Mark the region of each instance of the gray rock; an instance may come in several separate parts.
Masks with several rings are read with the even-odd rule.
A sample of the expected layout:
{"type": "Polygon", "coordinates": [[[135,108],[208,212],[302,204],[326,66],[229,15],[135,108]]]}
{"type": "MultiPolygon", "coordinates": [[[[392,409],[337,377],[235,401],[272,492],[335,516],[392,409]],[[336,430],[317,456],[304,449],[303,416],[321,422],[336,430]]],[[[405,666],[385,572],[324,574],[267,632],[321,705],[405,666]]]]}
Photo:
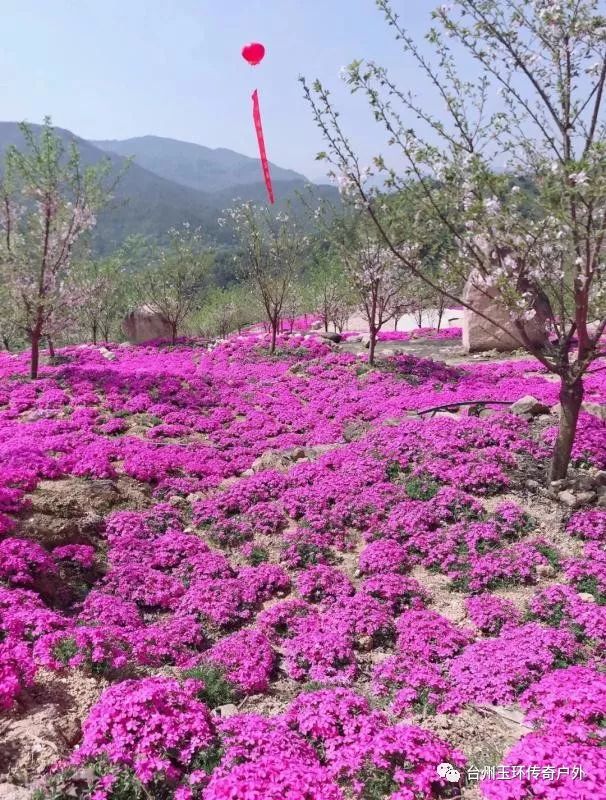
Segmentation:
{"type": "Polygon", "coordinates": [[[576,497],[578,505],[586,505],[593,502],[596,498],[596,493],[593,491],[584,491],[577,493],[576,497]]]}
{"type": "Polygon", "coordinates": [[[562,503],[570,508],[576,508],[579,504],[577,497],[573,492],[569,490],[565,490],[558,493],[558,498],[562,503]]]}
{"type": "Polygon", "coordinates": [[[586,505],[592,502],[596,499],[596,493],[587,491],[576,492],[576,493],[570,490],[566,490],[558,493],[558,499],[567,506],[571,508],[577,508],[581,506],[586,505]]]}
{"type": "Polygon", "coordinates": [[[585,592],[579,592],[578,595],[579,599],[583,600],[585,602],[594,603],[596,602],[595,598],[591,593],[585,592]]]}
{"type": "Polygon", "coordinates": [[[337,333],[329,332],[321,332],[317,335],[323,339],[337,344],[341,342],[342,338],[341,334],[337,333]]]}
{"type": "Polygon", "coordinates": [[[547,406],[532,395],[526,395],[515,402],[511,405],[509,410],[514,414],[523,415],[538,416],[549,412],[549,407],[547,406]]]}
{"type": "Polygon", "coordinates": [[[116,359],[116,355],[113,352],[102,346],[103,347],[99,347],[99,351],[102,356],[107,360],[112,361],[116,359]]]}
{"type": "Polygon", "coordinates": [[[595,403],[587,402],[582,403],[582,410],[602,420],[606,420],[606,405],[595,403]]]}

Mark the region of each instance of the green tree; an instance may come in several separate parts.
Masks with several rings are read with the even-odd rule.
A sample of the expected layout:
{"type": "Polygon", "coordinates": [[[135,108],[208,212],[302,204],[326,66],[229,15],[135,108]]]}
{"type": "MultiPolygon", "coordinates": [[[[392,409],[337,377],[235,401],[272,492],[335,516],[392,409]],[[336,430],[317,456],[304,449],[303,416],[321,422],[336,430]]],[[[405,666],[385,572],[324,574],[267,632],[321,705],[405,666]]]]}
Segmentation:
{"type": "Polygon", "coordinates": [[[246,284],[237,284],[228,288],[215,287],[207,295],[204,303],[191,322],[194,330],[205,336],[217,336],[224,338],[235,331],[240,333],[245,326],[257,321],[263,312],[255,299],[252,287],[246,284]]]}
{"type": "Polygon", "coordinates": [[[170,241],[168,246],[160,249],[151,265],[136,281],[139,294],[149,308],[167,321],[171,329],[172,342],[175,343],[178,334],[196,307],[200,305],[203,292],[208,287],[209,277],[213,263],[213,255],[204,241],[199,229],[192,230],[186,222],[180,229],[171,229],[169,233],[170,241]]]}
{"type": "Polygon", "coordinates": [[[247,202],[227,211],[227,216],[231,223],[241,248],[241,276],[253,285],[265,312],[271,332],[270,353],[274,352],[281,319],[289,296],[293,291],[302,266],[303,256],[309,242],[293,218],[287,212],[280,212],[274,216],[269,208],[247,202]]]}
{"type": "Polygon", "coordinates": [[[353,290],[337,253],[333,250],[314,254],[314,262],[306,281],[309,308],[320,315],[324,329],[327,333],[332,323],[335,331],[342,331],[347,320],[356,307],[356,301],[353,290]]]}

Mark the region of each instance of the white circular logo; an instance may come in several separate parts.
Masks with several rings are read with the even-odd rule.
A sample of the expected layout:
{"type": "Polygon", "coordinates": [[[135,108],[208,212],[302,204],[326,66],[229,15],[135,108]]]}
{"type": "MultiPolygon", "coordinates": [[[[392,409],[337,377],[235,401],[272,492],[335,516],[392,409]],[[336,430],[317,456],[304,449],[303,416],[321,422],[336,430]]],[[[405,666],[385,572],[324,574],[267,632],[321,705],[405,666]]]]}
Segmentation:
{"type": "Polygon", "coordinates": [[[437,772],[440,777],[452,783],[457,783],[460,779],[461,776],[459,771],[451,764],[447,762],[441,762],[437,767],[437,772]]]}

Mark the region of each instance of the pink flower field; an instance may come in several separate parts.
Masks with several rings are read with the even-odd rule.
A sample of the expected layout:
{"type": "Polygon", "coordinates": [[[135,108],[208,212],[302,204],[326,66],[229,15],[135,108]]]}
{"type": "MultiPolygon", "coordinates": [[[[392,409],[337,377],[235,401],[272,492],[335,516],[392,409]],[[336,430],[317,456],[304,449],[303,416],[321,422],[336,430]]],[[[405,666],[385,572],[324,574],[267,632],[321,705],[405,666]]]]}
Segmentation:
{"type": "MultiPolygon", "coordinates": [[[[27,380],[27,356],[0,355],[0,743],[0,785],[42,800],[425,800],[432,798],[582,800],[606,795],[606,509],[594,504],[572,511],[541,488],[556,417],[528,420],[497,404],[475,413],[418,415],[427,408],[477,400],[511,403],[528,394],[553,407],[558,389],[532,360],[452,365],[406,355],[385,358],[371,370],[363,357],[338,351],[314,336],[283,335],[270,358],[262,332],[233,337],[210,350],[194,339],[177,345],[109,346],[109,357],[93,346],[67,347],[37,381],[27,380]],[[74,723],[47,748],[34,745],[51,730],[45,709],[74,723]]],[[[596,478],[606,467],[606,422],[584,413],[574,450],[574,474],[596,478]]],[[[586,377],[586,401],[606,403],[606,372],[597,370],[586,377]]]]}

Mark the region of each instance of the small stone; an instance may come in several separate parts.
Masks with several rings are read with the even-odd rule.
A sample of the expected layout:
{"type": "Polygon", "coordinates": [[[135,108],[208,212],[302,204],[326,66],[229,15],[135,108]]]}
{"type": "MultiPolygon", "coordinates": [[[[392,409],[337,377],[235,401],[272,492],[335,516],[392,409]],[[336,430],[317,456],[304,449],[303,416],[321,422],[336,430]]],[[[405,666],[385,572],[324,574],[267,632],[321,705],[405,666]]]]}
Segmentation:
{"type": "Polygon", "coordinates": [[[536,566],[536,572],[539,577],[546,578],[551,578],[555,576],[556,572],[555,568],[550,564],[541,564],[536,566]]]}
{"type": "Polygon", "coordinates": [[[579,592],[578,595],[579,599],[583,600],[585,602],[594,603],[596,602],[595,598],[591,593],[585,592],[579,592]]]}
{"type": "Polygon", "coordinates": [[[112,352],[103,346],[99,348],[99,350],[100,354],[107,360],[112,361],[116,359],[116,355],[112,352]]]}
{"type": "Polygon", "coordinates": [[[233,704],[225,704],[218,707],[213,710],[213,713],[223,719],[235,716],[238,712],[238,708],[233,704]]]}
{"type": "Polygon", "coordinates": [[[578,489],[584,491],[594,491],[595,483],[593,478],[589,476],[581,476],[576,483],[578,489]]]}
{"type": "Polygon", "coordinates": [[[602,420],[606,420],[606,405],[595,403],[587,402],[582,403],[582,410],[602,420]]]}
{"type": "Polygon", "coordinates": [[[307,457],[307,453],[304,447],[298,446],[300,447],[294,447],[289,453],[290,458],[294,461],[302,460],[307,457]]]}
{"type": "Polygon", "coordinates": [[[570,508],[576,508],[579,504],[577,497],[574,493],[568,490],[558,492],[558,498],[562,503],[570,508]]]}
{"type": "Polygon", "coordinates": [[[4,783],[0,783],[0,800],[31,800],[31,792],[27,789],[11,783],[4,783]]]}
{"type": "Polygon", "coordinates": [[[528,479],[525,484],[528,489],[538,489],[540,486],[539,482],[533,479],[528,479]]]}
{"type": "Polygon", "coordinates": [[[181,496],[175,495],[170,497],[168,501],[170,505],[176,508],[186,508],[188,505],[186,498],[181,496]]]}
{"type": "Polygon", "coordinates": [[[371,662],[375,663],[380,663],[384,661],[390,657],[390,653],[376,650],[370,653],[370,658],[371,662]]]}
{"type": "Polygon", "coordinates": [[[593,491],[583,491],[576,494],[577,504],[580,505],[586,505],[593,502],[596,498],[596,493],[593,491]]]}

